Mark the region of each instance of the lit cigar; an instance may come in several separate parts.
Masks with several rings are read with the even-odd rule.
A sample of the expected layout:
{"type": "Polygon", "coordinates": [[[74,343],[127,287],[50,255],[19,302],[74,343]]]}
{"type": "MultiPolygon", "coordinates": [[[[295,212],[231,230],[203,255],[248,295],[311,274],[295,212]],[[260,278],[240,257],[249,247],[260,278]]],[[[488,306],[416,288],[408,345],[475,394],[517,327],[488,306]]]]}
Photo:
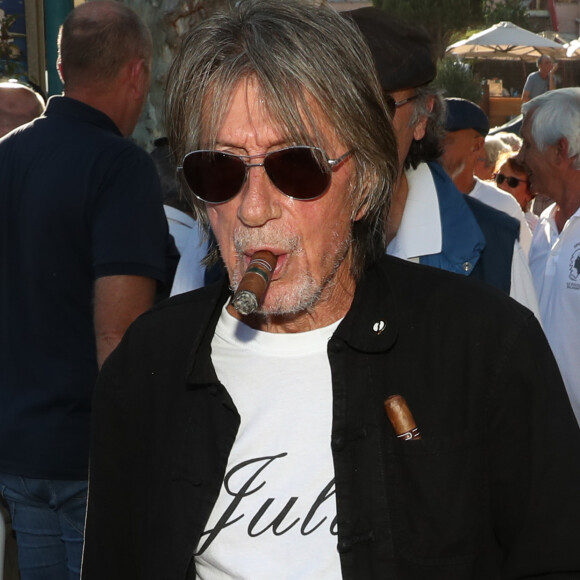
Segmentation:
{"type": "Polygon", "coordinates": [[[406,440],[413,439],[420,439],[421,435],[411,412],[409,409],[405,400],[401,395],[393,395],[384,400],[385,411],[391,423],[398,438],[406,440]]]}
{"type": "Polygon", "coordinates": [[[255,311],[261,304],[269,284],[277,262],[277,256],[266,250],[258,251],[253,255],[246,271],[232,299],[232,304],[237,311],[243,315],[248,315],[255,311]]]}

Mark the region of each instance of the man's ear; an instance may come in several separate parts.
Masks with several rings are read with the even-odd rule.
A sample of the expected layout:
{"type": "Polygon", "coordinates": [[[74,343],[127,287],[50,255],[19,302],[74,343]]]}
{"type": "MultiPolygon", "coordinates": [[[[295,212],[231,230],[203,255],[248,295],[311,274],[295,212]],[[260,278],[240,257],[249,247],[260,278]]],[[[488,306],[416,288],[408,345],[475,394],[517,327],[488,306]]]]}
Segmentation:
{"type": "Polygon", "coordinates": [[[145,60],[136,58],[131,60],[127,64],[127,72],[129,79],[131,88],[136,99],[139,100],[149,91],[149,73],[145,60]]]}
{"type": "MultiPolygon", "coordinates": [[[[413,137],[415,141],[420,141],[425,137],[427,124],[428,122],[428,117],[424,114],[414,128],[413,137]]],[[[435,100],[434,96],[430,96],[426,104],[426,107],[430,114],[433,111],[435,100]]]]}
{"type": "Polygon", "coordinates": [[[61,81],[64,86],[65,82],[63,75],[62,68],[62,61],[60,55],[57,59],[56,65],[58,74],[61,81]]]}
{"type": "Polygon", "coordinates": [[[569,145],[568,141],[565,137],[561,137],[555,145],[556,157],[556,161],[558,164],[564,162],[569,159],[570,159],[569,154],[569,145]]]}
{"type": "Polygon", "coordinates": [[[472,152],[475,153],[479,154],[484,148],[485,142],[485,138],[479,134],[478,134],[474,137],[472,147],[472,152]]]}
{"type": "Polygon", "coordinates": [[[428,120],[427,116],[421,116],[420,120],[416,124],[413,131],[413,138],[416,142],[422,140],[425,136],[426,132],[426,128],[428,120]]]}

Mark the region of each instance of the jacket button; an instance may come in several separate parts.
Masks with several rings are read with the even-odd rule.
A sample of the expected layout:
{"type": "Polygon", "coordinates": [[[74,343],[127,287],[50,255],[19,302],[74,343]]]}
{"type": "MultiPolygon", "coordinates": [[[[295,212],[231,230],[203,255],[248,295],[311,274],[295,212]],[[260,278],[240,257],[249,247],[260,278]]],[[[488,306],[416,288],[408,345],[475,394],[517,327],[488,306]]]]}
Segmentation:
{"type": "Polygon", "coordinates": [[[471,262],[467,261],[462,264],[462,268],[465,272],[469,272],[472,270],[473,266],[471,262]]]}

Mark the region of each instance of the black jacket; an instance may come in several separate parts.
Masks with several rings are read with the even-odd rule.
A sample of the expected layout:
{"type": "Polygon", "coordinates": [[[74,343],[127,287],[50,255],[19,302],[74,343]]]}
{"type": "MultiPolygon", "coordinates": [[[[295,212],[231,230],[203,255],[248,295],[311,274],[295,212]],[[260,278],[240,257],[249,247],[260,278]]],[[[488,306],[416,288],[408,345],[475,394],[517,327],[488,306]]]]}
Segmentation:
{"type": "MultiPolygon", "coordinates": [[[[534,315],[498,291],[452,274],[386,257],[368,271],[357,287],[353,305],[328,345],[334,392],[332,446],[335,467],[339,549],[343,579],[436,580],[514,578],[580,578],[580,433],[551,353],[534,315]],[[383,400],[393,392],[404,395],[423,435],[421,440],[405,441],[397,439],[383,409],[383,400]]],[[[210,358],[210,342],[227,290],[210,287],[172,299],[143,316],[131,327],[118,350],[107,361],[96,389],[83,580],[179,580],[195,577],[192,555],[217,497],[240,418],[225,388],[218,383],[210,358]]]]}

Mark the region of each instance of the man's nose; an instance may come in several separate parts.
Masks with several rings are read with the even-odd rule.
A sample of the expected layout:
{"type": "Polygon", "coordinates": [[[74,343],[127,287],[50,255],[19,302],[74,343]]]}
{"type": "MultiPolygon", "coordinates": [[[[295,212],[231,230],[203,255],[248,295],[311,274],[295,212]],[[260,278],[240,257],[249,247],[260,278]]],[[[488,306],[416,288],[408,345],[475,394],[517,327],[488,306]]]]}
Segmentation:
{"type": "Polygon", "coordinates": [[[263,166],[257,164],[247,168],[247,177],[240,194],[240,203],[237,214],[239,219],[248,227],[259,227],[264,225],[269,221],[273,219],[278,219],[281,215],[281,203],[283,200],[283,195],[272,183],[267,175],[263,166]]]}

